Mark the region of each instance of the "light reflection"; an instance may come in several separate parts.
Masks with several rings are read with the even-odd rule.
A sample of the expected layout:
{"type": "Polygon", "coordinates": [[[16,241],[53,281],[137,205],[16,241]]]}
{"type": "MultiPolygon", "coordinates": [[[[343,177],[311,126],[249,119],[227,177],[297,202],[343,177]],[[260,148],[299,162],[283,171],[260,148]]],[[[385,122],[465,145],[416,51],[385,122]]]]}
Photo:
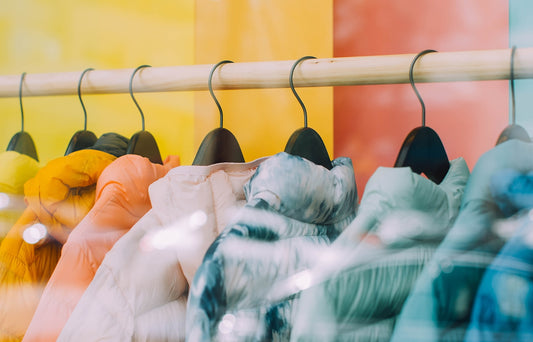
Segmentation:
{"type": "Polygon", "coordinates": [[[453,263],[450,259],[446,258],[442,260],[440,264],[441,271],[444,273],[448,273],[452,272],[454,268],[454,264],[453,263]]]}
{"type": "Polygon", "coordinates": [[[207,221],[207,216],[205,212],[200,210],[195,212],[190,216],[189,220],[189,224],[194,227],[199,227],[204,225],[207,221]]]}
{"type": "Polygon", "coordinates": [[[234,315],[230,314],[225,314],[227,315],[224,315],[221,321],[218,326],[218,330],[219,330],[221,334],[229,334],[233,331],[235,324],[236,319],[234,315]]]}
{"type": "Polygon", "coordinates": [[[201,211],[197,211],[187,217],[177,221],[169,227],[158,230],[154,232],[147,233],[142,239],[140,243],[140,247],[142,251],[162,250],[170,248],[175,248],[181,246],[192,246],[195,242],[195,236],[194,231],[203,226],[207,221],[207,216],[205,212],[201,211]]]}
{"type": "Polygon", "coordinates": [[[9,206],[10,202],[10,199],[8,195],[4,193],[0,193],[0,209],[3,209],[9,206]]]}
{"type": "Polygon", "coordinates": [[[293,285],[299,290],[301,291],[309,288],[312,284],[312,275],[310,270],[305,270],[295,275],[292,280],[293,285]]]}
{"type": "Polygon", "coordinates": [[[47,233],[46,227],[42,224],[41,223],[37,223],[25,229],[22,236],[24,241],[29,244],[35,244],[41,240],[46,237],[47,233]]]}
{"type": "MultiPolygon", "coordinates": [[[[493,230],[497,235],[506,240],[510,239],[515,233],[520,224],[521,218],[519,217],[512,217],[507,219],[497,220],[493,225],[493,230]]],[[[530,213],[527,215],[529,216],[532,214],[530,213]]]]}

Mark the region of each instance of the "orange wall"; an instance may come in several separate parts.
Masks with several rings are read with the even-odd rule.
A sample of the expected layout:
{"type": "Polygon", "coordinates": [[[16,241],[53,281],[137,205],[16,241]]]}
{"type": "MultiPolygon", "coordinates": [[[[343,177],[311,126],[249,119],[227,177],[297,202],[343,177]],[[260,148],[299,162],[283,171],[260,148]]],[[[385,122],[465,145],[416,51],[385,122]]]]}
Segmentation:
{"type": "MultiPolygon", "coordinates": [[[[426,49],[446,51],[508,48],[508,1],[496,0],[456,0],[438,1],[416,0],[375,0],[369,1],[334,0],[334,57],[410,53],[417,53],[426,49]]],[[[368,179],[378,166],[393,166],[403,140],[411,129],[421,125],[421,108],[410,84],[386,85],[339,87],[334,88],[334,156],[348,156],[353,159],[360,196],[368,179]]],[[[481,153],[492,147],[508,119],[508,81],[486,81],[422,84],[416,85],[426,105],[426,124],[437,131],[447,151],[449,159],[464,156],[471,170],[481,153]]]]}

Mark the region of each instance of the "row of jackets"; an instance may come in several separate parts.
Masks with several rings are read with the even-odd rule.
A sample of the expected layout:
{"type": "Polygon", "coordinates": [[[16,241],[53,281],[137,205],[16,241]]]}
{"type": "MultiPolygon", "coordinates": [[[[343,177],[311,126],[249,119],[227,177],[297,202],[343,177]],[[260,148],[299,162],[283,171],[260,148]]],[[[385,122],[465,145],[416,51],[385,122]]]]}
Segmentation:
{"type": "Polygon", "coordinates": [[[330,171],[297,156],[282,153],[248,163],[223,163],[206,166],[180,166],[177,157],[168,157],[163,166],[136,155],[111,154],[100,148],[79,151],[53,161],[35,173],[24,185],[26,207],[0,244],[0,341],[416,341],[458,341],[525,340],[530,336],[529,290],[532,277],[528,228],[531,223],[527,212],[532,206],[533,161],[523,157],[533,153],[533,144],[510,140],[488,151],[480,158],[471,174],[463,158],[452,160],[446,177],[439,185],[405,168],[379,167],[369,181],[359,204],[352,162],[347,158],[336,158],[330,171]],[[45,226],[45,234],[32,241],[26,237],[39,231],[37,223],[45,226]],[[507,226],[506,235],[493,227],[507,226]],[[515,272],[515,260],[521,267],[515,272]]]}

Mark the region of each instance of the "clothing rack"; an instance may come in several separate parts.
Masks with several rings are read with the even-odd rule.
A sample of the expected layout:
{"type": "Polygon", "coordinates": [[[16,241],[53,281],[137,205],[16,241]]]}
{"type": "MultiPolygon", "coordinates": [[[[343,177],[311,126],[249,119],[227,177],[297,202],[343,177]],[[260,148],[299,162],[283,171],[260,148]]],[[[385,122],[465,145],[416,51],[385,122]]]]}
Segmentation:
{"type": "MultiPolygon", "coordinates": [[[[311,59],[301,62],[296,69],[294,75],[294,87],[310,87],[409,83],[408,74],[410,64],[416,54],[311,59]]],[[[419,59],[414,69],[414,78],[417,83],[426,82],[475,81],[509,79],[511,49],[486,50],[430,53],[419,59]]],[[[217,69],[213,76],[213,89],[222,89],[289,88],[289,71],[296,60],[282,61],[253,62],[224,64],[217,69]]],[[[159,92],[208,90],[208,77],[213,65],[202,65],[159,67],[144,68],[136,74],[133,84],[134,92],[159,92]]],[[[23,85],[23,96],[76,95],[81,72],[26,74],[23,85]]],[[[117,69],[113,70],[95,70],[87,73],[84,77],[81,90],[83,94],[104,94],[127,93],[130,79],[133,69],[117,69]]],[[[514,79],[533,78],[533,48],[520,48],[515,51],[514,79]]],[[[0,97],[18,97],[20,75],[0,76],[0,97]]]]}

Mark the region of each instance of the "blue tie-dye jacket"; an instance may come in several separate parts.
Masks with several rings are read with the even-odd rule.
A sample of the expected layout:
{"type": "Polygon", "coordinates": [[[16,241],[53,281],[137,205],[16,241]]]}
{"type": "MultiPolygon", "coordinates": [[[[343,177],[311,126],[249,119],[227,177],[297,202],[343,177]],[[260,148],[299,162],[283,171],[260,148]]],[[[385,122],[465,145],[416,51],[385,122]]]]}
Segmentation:
{"type": "Polygon", "coordinates": [[[292,302],[297,298],[298,286],[306,280],[296,278],[294,283],[288,282],[287,291],[271,291],[316,263],[321,250],[330,244],[354,218],[357,205],[357,192],[351,159],[339,158],[333,161],[333,168],[329,171],[302,158],[283,153],[279,153],[263,163],[245,186],[247,203],[211,246],[196,274],[190,290],[187,311],[187,341],[259,341],[286,340],[290,335],[292,302]]]}

